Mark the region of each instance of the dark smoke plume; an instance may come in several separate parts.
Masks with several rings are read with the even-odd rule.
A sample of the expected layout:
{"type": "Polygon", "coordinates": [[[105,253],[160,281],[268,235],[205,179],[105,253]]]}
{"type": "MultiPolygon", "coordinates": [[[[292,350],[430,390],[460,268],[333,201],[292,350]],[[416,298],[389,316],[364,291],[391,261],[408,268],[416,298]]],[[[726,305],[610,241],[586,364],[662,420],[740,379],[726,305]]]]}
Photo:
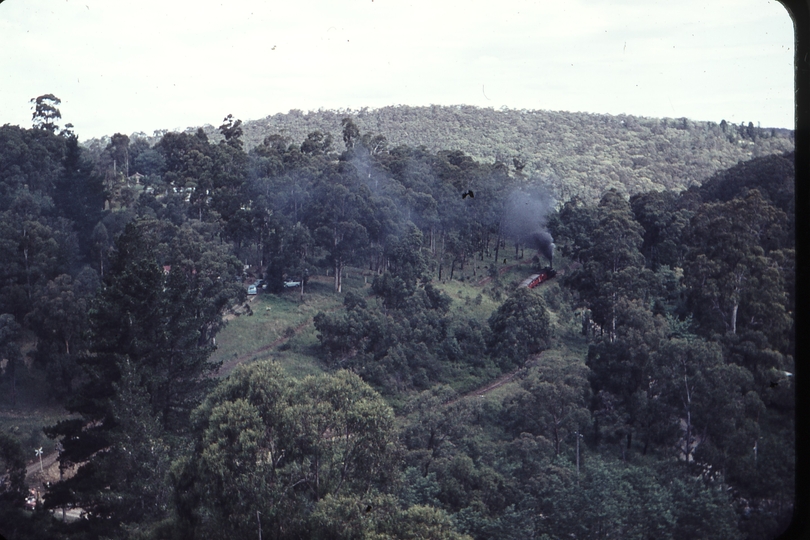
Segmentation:
{"type": "Polygon", "coordinates": [[[548,215],[554,205],[554,199],[540,187],[529,190],[517,190],[510,194],[505,205],[504,214],[501,224],[503,234],[514,241],[535,249],[547,259],[552,265],[553,249],[554,245],[552,237],[546,228],[548,215]]]}

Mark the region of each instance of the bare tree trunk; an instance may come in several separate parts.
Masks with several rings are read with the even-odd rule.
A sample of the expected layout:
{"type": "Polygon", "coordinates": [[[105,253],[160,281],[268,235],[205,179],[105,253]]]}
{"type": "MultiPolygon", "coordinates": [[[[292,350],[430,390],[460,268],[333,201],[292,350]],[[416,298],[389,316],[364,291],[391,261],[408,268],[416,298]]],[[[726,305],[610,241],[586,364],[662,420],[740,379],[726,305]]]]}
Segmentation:
{"type": "Polygon", "coordinates": [[[320,488],[319,463],[319,457],[320,456],[316,455],[315,462],[315,484],[316,482],[315,495],[316,501],[319,501],[320,497],[320,491],[319,486],[320,488]]]}
{"type": "Polygon", "coordinates": [[[10,357],[8,364],[11,369],[11,383],[12,381],[11,396],[12,406],[16,408],[16,359],[10,357]]]}
{"type": "Polygon", "coordinates": [[[343,265],[342,261],[336,261],[335,266],[335,292],[340,293],[342,292],[342,269],[343,265]]]}
{"type": "Polygon", "coordinates": [[[555,451],[555,455],[559,455],[560,449],[560,441],[557,422],[555,421],[553,429],[554,445],[555,451]]]}
{"type": "Polygon", "coordinates": [[[613,302],[611,306],[611,330],[609,334],[609,340],[611,343],[614,341],[616,333],[616,301],[617,301],[616,297],[616,293],[614,291],[613,296],[613,302]]]}
{"type": "Polygon", "coordinates": [[[27,285],[26,291],[28,300],[32,299],[31,298],[31,287],[30,270],[28,260],[28,249],[26,246],[23,251],[25,262],[25,266],[27,285]]]}
{"type": "Polygon", "coordinates": [[[684,402],[684,406],[686,409],[686,439],[685,450],[686,462],[689,463],[689,459],[692,455],[692,395],[689,389],[689,380],[686,375],[686,361],[681,358],[681,364],[683,367],[683,383],[686,390],[686,399],[684,402]]]}
{"type": "Polygon", "coordinates": [[[731,332],[736,335],[736,326],[737,316],[739,304],[738,302],[735,302],[732,309],[731,318],[731,332]]]}
{"type": "Polygon", "coordinates": [[[441,234],[442,246],[441,251],[442,257],[446,252],[446,244],[445,231],[443,230],[441,234]]]}

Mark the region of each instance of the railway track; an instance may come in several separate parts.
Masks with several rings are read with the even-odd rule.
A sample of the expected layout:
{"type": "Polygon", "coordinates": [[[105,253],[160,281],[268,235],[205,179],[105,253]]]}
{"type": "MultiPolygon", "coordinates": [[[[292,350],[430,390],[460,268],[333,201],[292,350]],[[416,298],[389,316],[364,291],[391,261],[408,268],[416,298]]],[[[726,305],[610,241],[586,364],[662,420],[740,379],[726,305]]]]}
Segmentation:
{"type": "Polygon", "coordinates": [[[533,365],[537,363],[540,355],[539,354],[527,361],[523,366],[512,371],[502,375],[494,380],[473,390],[467,392],[447,402],[448,406],[456,403],[463,399],[474,397],[482,397],[511,381],[529,369],[533,365]]]}

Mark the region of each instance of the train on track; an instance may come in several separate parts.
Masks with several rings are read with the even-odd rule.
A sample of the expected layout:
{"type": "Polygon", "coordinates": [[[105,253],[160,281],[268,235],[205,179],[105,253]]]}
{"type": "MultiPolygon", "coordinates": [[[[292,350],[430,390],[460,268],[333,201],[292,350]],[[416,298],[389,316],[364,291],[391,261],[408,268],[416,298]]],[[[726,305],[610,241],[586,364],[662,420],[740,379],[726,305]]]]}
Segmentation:
{"type": "Polygon", "coordinates": [[[556,271],[549,266],[544,268],[537,273],[529,277],[520,284],[519,287],[533,288],[552,278],[556,276],[556,271]]]}

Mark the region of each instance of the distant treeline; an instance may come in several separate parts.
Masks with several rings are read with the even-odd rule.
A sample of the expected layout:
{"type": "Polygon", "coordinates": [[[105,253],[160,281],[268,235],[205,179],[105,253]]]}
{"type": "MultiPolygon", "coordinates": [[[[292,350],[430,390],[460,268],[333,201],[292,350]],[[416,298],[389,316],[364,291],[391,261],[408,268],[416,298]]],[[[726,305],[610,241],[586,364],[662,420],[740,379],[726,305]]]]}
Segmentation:
{"type": "MultiPolygon", "coordinates": [[[[661,118],[535,110],[492,109],[469,106],[434,106],[425,107],[392,106],[375,109],[305,112],[294,110],[243,123],[246,150],[260,145],[267,135],[279,134],[293,141],[302,141],[313,131],[331,135],[339,145],[341,138],[341,119],[349,116],[362,132],[382,135],[390,148],[401,145],[424,147],[429,151],[457,150],[487,163],[501,162],[513,172],[548,178],[552,192],[560,202],[575,196],[595,203],[605,190],[613,188],[626,195],[653,190],[679,190],[702,182],[715,173],[752,158],[794,150],[793,130],[763,127],[750,121],[739,123],[698,121],[685,118],[661,118]]],[[[222,137],[214,126],[207,125],[202,128],[213,142],[222,137]]],[[[88,147],[99,151],[110,141],[103,139],[87,141],[88,147]]],[[[151,136],[134,133],[133,138],[145,138],[152,144],[165,132],[157,132],[151,136]]]]}

